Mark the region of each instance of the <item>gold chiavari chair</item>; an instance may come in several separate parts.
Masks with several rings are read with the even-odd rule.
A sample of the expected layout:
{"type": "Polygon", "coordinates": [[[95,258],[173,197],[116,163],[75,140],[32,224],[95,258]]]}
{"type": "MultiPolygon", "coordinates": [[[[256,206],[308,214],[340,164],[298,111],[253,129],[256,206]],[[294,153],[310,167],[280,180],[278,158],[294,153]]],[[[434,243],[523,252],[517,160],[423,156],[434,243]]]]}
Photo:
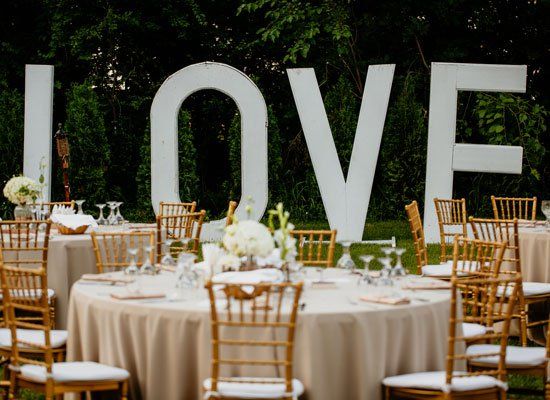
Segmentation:
{"type": "Polygon", "coordinates": [[[97,272],[101,273],[119,270],[130,265],[131,259],[128,253],[128,249],[136,249],[137,251],[135,262],[139,264],[144,262],[147,256],[148,247],[150,250],[149,255],[151,264],[154,262],[155,238],[155,233],[151,231],[108,232],[97,232],[93,231],[91,234],[96,261],[97,272]]]}
{"type": "Polygon", "coordinates": [[[226,226],[233,224],[234,220],[234,213],[237,206],[238,205],[236,201],[230,201],[228,207],[227,215],[226,220],[226,226]]]}
{"type": "MultiPolygon", "coordinates": [[[[461,237],[457,235],[454,240],[453,247],[453,270],[452,279],[495,278],[499,276],[500,270],[506,247],[506,242],[489,242],[461,237]]],[[[479,342],[479,336],[487,333],[492,327],[478,323],[478,319],[483,316],[487,299],[484,293],[477,290],[469,293],[462,292],[463,303],[462,301],[464,321],[462,325],[463,330],[463,334],[466,339],[467,344],[479,342]]]]}
{"type": "Polygon", "coordinates": [[[439,399],[444,400],[465,399],[506,400],[506,372],[505,357],[511,314],[511,308],[498,303],[498,292],[505,291],[510,292],[509,303],[512,307],[516,299],[518,278],[483,278],[477,277],[469,279],[452,279],[448,348],[445,371],[424,372],[388,377],[383,380],[384,396],[386,400],[393,399],[439,399]],[[478,340],[496,342],[496,350],[489,353],[469,354],[456,345],[469,339],[460,333],[460,325],[466,321],[459,309],[461,293],[476,293],[482,296],[483,302],[477,301],[477,306],[483,309],[477,317],[468,317],[469,321],[473,320],[482,325],[492,326],[494,320],[503,321],[503,328],[498,331],[491,331],[477,336],[478,340]],[[496,365],[486,368],[481,371],[465,371],[456,364],[465,360],[473,362],[484,357],[496,357],[497,361],[496,365]]]}
{"type": "Polygon", "coordinates": [[[160,202],[159,215],[180,215],[188,213],[193,213],[196,209],[196,202],[195,201],[191,202],[160,202]]]}
{"type": "Polygon", "coordinates": [[[298,252],[296,260],[307,266],[317,266],[334,267],[334,254],[336,243],[337,230],[294,230],[289,232],[292,237],[296,238],[298,247],[298,252]]]}
{"type": "Polygon", "coordinates": [[[43,208],[41,209],[47,209],[48,214],[51,214],[52,211],[55,206],[59,206],[68,207],[71,209],[75,209],[75,202],[76,201],[73,200],[69,201],[50,202],[46,202],[34,203],[33,206],[38,206],[43,208]]]}
{"type": "Polygon", "coordinates": [[[295,332],[299,302],[302,291],[302,283],[281,283],[277,284],[261,283],[256,285],[220,283],[209,282],[205,285],[209,293],[211,308],[212,354],[211,367],[211,377],[203,382],[204,399],[233,398],[291,399],[297,400],[304,390],[303,384],[298,380],[293,378],[293,361],[295,332]],[[275,368],[275,378],[262,377],[261,368],[268,368],[271,372],[275,368]],[[258,377],[243,376],[236,377],[248,368],[258,373],[258,377]],[[224,297],[224,306],[219,305],[219,293],[224,297]]]}
{"type": "Polygon", "coordinates": [[[434,202],[437,216],[440,234],[440,244],[441,248],[440,261],[442,263],[452,259],[452,245],[454,237],[457,233],[464,237],[468,237],[467,224],[466,202],[464,198],[460,199],[442,199],[434,198],[434,202]]]}
{"type": "Polygon", "coordinates": [[[510,220],[515,218],[519,219],[532,220],[536,220],[537,204],[537,197],[527,198],[517,198],[499,197],[491,196],[491,201],[495,220],[496,219],[508,219],[510,220]]]}
{"type": "MultiPolygon", "coordinates": [[[[0,250],[4,261],[12,265],[28,268],[42,268],[47,271],[47,264],[51,223],[50,221],[33,222],[34,221],[0,221],[0,250]]],[[[56,298],[54,289],[48,289],[47,294],[50,302],[51,320],[53,329],[55,322],[55,306],[56,298]]],[[[24,315],[17,316],[22,319],[33,318],[24,315]]]]}
{"type": "Polygon", "coordinates": [[[199,212],[196,212],[179,215],[158,215],[156,219],[157,225],[157,258],[159,263],[164,255],[163,248],[164,241],[163,237],[177,242],[183,240],[188,241],[187,247],[179,243],[175,243],[171,246],[169,251],[173,254],[183,252],[188,252],[198,254],[200,242],[200,236],[206,212],[204,209],[199,212]]]}
{"type": "MultiPolygon", "coordinates": [[[[483,240],[498,241],[502,241],[507,243],[506,251],[503,260],[504,268],[501,268],[501,273],[510,274],[521,274],[521,261],[519,243],[518,220],[483,219],[470,217],[470,223],[475,237],[483,240]]],[[[527,329],[534,327],[544,325],[548,322],[548,319],[533,321],[528,321],[528,309],[529,305],[537,303],[542,303],[550,300],[550,284],[538,282],[521,282],[518,289],[518,301],[517,310],[512,317],[519,319],[520,325],[520,333],[521,341],[523,346],[527,346],[527,329]]]]}
{"type": "Polygon", "coordinates": [[[119,391],[121,399],[126,400],[129,374],[126,370],[92,362],[62,362],[57,359],[53,342],[47,292],[47,276],[45,268],[33,269],[28,269],[20,267],[9,267],[2,264],[0,268],[0,274],[7,324],[11,334],[10,377],[10,398],[16,398],[20,388],[27,388],[44,394],[46,400],[52,400],[56,397],[68,392],[119,391]],[[34,313],[38,316],[35,321],[22,321],[15,316],[22,311],[34,313]],[[22,330],[34,330],[39,333],[38,340],[29,340],[20,334],[22,330]],[[40,359],[27,356],[27,349],[34,349],[44,355],[40,359]]]}

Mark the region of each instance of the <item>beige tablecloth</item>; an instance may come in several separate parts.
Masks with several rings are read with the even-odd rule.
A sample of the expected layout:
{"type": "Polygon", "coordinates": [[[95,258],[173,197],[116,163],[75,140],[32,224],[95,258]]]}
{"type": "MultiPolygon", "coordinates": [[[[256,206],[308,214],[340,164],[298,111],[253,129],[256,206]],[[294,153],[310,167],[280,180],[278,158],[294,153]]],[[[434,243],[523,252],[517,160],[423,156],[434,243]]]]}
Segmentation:
{"type": "Polygon", "coordinates": [[[519,235],[519,241],[521,265],[523,280],[531,282],[541,282],[550,283],[550,232],[543,228],[525,229],[520,228],[519,235]]]}
{"type": "MultiPolygon", "coordinates": [[[[307,288],[302,301],[307,304],[299,316],[296,337],[294,376],[303,382],[306,388],[305,399],[324,400],[347,399],[376,400],[381,398],[380,382],[385,376],[420,371],[444,369],[447,346],[448,322],[450,304],[448,291],[405,292],[415,298],[410,305],[388,306],[357,301],[360,294],[365,292],[344,271],[332,269],[325,272],[326,279],[339,278],[338,288],[328,289],[307,288]]],[[[201,382],[210,375],[210,331],[208,303],[205,290],[196,290],[195,299],[182,302],[115,301],[109,294],[127,290],[123,288],[76,283],[71,292],[68,327],[70,334],[68,344],[68,360],[91,360],[125,368],[131,373],[131,399],[167,400],[202,399],[201,382]]],[[[141,279],[143,289],[170,292],[175,282],[170,273],[141,279]]]]}

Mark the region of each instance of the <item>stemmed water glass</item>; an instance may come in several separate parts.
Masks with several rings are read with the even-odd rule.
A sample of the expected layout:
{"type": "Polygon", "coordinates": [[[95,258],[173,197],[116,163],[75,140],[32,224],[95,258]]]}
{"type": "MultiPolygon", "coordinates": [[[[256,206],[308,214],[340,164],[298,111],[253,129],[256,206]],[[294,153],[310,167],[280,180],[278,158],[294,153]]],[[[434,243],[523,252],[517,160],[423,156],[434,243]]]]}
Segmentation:
{"type": "Polygon", "coordinates": [[[391,278],[391,270],[392,270],[391,266],[392,260],[393,259],[388,256],[380,258],[378,258],[378,260],[383,266],[383,267],[380,273],[379,283],[383,286],[392,286],[393,282],[391,278]]]}
{"type": "Polygon", "coordinates": [[[165,253],[162,259],[161,260],[161,264],[164,265],[170,266],[174,266],[177,264],[175,259],[172,257],[171,250],[171,246],[174,240],[169,238],[166,238],[164,243],[165,247],[165,253]]]}
{"type": "Polygon", "coordinates": [[[96,208],[97,206],[99,209],[99,216],[97,220],[96,221],[98,225],[105,225],[109,222],[108,221],[104,216],[103,209],[105,208],[106,204],[99,203],[101,204],[96,204],[96,208]]]}
{"type": "Polygon", "coordinates": [[[116,225],[117,223],[117,219],[115,213],[116,206],[116,202],[112,201],[108,201],[107,204],[110,210],[109,215],[107,218],[109,226],[110,225],[116,225]]]}
{"type": "Polygon", "coordinates": [[[550,229],[550,200],[543,200],[541,204],[541,210],[545,216],[546,218],[546,228],[549,229],[550,229]]]}
{"type": "Polygon", "coordinates": [[[394,248],[394,252],[396,255],[397,261],[396,259],[396,264],[392,270],[392,275],[396,277],[403,277],[407,275],[407,271],[404,268],[402,262],[401,257],[404,253],[406,249],[402,248],[394,248]]]}
{"type": "Polygon", "coordinates": [[[130,257],[130,264],[125,268],[124,273],[127,275],[139,275],[140,271],[138,267],[136,262],[136,258],[138,251],[139,250],[135,248],[131,248],[127,250],[127,251],[130,257]]]}
{"type": "Polygon", "coordinates": [[[115,217],[116,217],[117,224],[122,224],[124,223],[124,219],[121,214],[120,210],[120,206],[124,203],[122,202],[113,202],[115,203],[116,211],[115,217]]]}
{"type": "Polygon", "coordinates": [[[78,206],[78,210],[77,213],[78,215],[82,215],[84,214],[82,206],[85,201],[86,200],[75,200],[76,205],[78,206]]]}
{"type": "Polygon", "coordinates": [[[324,282],[323,271],[324,273],[324,268],[321,267],[317,267],[315,271],[319,273],[319,279],[318,281],[319,283],[324,282]]]}
{"type": "Polygon", "coordinates": [[[358,282],[358,284],[364,283],[367,284],[372,284],[374,283],[373,279],[370,275],[370,268],[369,270],[370,262],[374,259],[374,255],[363,255],[359,257],[364,264],[364,269],[362,275],[362,276],[358,282]]]}
{"type": "Polygon", "coordinates": [[[144,262],[140,268],[140,274],[147,275],[154,275],[156,272],[155,266],[151,263],[152,253],[153,247],[149,245],[144,247],[144,249],[146,253],[145,261],[144,262]]]}
{"type": "Polygon", "coordinates": [[[355,273],[356,265],[351,257],[350,250],[350,249],[352,242],[350,241],[345,241],[341,242],[343,253],[339,260],[337,262],[336,267],[339,268],[350,270],[351,273],[355,273]]]}

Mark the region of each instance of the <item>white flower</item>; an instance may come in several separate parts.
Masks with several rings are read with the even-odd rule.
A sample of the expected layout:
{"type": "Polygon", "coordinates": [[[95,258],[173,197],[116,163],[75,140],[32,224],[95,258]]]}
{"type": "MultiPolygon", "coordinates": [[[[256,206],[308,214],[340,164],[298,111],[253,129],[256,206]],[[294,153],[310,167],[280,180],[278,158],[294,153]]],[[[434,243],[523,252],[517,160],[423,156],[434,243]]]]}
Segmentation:
{"type": "Polygon", "coordinates": [[[216,267],[218,267],[214,269],[213,274],[216,274],[222,271],[224,268],[231,269],[235,270],[239,268],[241,264],[241,262],[240,258],[234,255],[230,254],[226,254],[226,255],[221,256],[218,261],[216,267]]]}
{"type": "Polygon", "coordinates": [[[38,183],[28,177],[22,176],[17,176],[10,179],[6,184],[3,190],[4,195],[12,204],[20,205],[32,202],[37,198],[40,192],[40,187],[38,183]]]}
{"type": "Polygon", "coordinates": [[[227,251],[238,257],[247,256],[265,257],[271,253],[274,248],[273,238],[270,233],[267,227],[258,222],[250,220],[245,220],[232,225],[226,228],[226,232],[223,239],[223,244],[227,251]]]}

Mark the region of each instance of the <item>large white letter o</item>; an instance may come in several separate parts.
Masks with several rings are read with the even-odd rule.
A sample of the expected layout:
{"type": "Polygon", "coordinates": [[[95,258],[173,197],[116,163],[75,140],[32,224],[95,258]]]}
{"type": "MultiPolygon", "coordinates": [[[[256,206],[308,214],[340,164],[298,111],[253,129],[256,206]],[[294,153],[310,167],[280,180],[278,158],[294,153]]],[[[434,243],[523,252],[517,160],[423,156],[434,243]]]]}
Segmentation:
{"type": "MultiPolygon", "coordinates": [[[[242,72],[226,64],[205,62],[186,67],[173,74],[164,81],[154,98],[151,109],[151,196],[154,209],[157,214],[160,201],[180,202],[179,187],[178,131],[178,114],[182,103],[190,94],[203,89],[215,89],[229,96],[236,102],[241,118],[241,200],[235,214],[242,218],[247,215],[245,209],[246,202],[242,199],[252,198],[254,202],[250,218],[258,220],[263,216],[268,200],[267,119],[267,109],[263,96],[252,80],[242,72]]],[[[220,239],[225,220],[207,222],[203,227],[201,238],[205,240],[220,239]]]]}

